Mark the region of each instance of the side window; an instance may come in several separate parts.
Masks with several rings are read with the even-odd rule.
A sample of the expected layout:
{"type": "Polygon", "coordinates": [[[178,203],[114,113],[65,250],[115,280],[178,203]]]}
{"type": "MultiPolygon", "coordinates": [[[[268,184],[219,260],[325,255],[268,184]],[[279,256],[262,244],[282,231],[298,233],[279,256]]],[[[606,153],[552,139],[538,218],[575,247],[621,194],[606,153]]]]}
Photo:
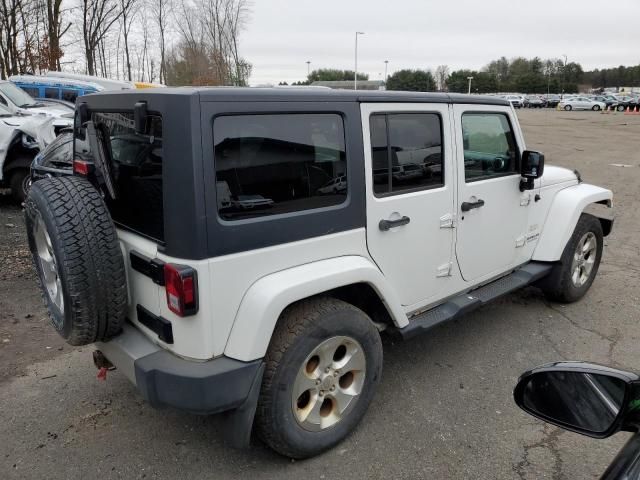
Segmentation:
{"type": "Polygon", "coordinates": [[[465,179],[468,182],[494,177],[514,174],[519,172],[519,153],[514,134],[507,115],[502,113],[464,113],[462,117],[462,129],[464,149],[464,157],[465,179]]]}
{"type": "Polygon", "coordinates": [[[35,87],[30,87],[22,86],[21,88],[26,92],[32,97],[34,98],[38,98],[39,94],[39,89],[35,87]]]}
{"type": "Polygon", "coordinates": [[[393,114],[376,114],[371,116],[370,121],[372,156],[373,189],[376,196],[380,196],[424,189],[440,187],[444,185],[444,176],[442,126],[440,115],[433,113],[395,113],[393,114]]]}
{"type": "Polygon", "coordinates": [[[64,100],[70,102],[75,102],[76,99],[79,93],[75,90],[69,89],[62,89],[62,100],[64,100]]]}
{"type": "Polygon", "coordinates": [[[337,205],[345,202],[347,195],[347,167],[343,119],[339,114],[270,114],[221,116],[216,118],[213,125],[217,199],[219,215],[224,220],[234,220],[300,211],[337,205]]]}
{"type": "Polygon", "coordinates": [[[57,88],[45,88],[45,98],[56,99],[60,98],[59,97],[59,89],[57,88]]]}

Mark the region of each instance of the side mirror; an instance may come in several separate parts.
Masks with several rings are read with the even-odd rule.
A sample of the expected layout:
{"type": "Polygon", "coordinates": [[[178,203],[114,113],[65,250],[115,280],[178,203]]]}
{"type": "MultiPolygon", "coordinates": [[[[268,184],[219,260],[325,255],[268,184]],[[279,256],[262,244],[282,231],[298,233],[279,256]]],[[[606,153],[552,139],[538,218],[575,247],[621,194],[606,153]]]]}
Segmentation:
{"type": "Polygon", "coordinates": [[[145,134],[146,130],[147,112],[147,103],[142,101],[135,103],[134,108],[134,129],[136,134],[141,135],[145,134]]]}
{"type": "Polygon", "coordinates": [[[521,409],[535,417],[568,430],[595,438],[605,438],[632,424],[636,425],[640,415],[640,401],[637,375],[597,365],[578,362],[563,362],[539,367],[522,375],[514,391],[514,400],[521,409]]]}
{"type": "Polygon", "coordinates": [[[544,156],[542,153],[535,151],[525,150],[522,155],[521,168],[521,175],[523,178],[520,185],[520,189],[521,191],[533,189],[535,179],[539,178],[543,175],[544,169],[544,156]]]}

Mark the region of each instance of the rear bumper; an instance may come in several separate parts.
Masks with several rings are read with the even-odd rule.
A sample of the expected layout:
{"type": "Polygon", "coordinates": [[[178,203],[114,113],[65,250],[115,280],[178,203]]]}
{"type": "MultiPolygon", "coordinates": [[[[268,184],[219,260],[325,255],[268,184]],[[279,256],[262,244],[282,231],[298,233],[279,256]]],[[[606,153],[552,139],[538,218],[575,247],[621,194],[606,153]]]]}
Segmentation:
{"type": "Polygon", "coordinates": [[[167,406],[199,414],[212,414],[230,410],[255,407],[247,404],[251,399],[254,390],[259,390],[264,368],[262,360],[243,362],[226,357],[220,357],[209,361],[201,362],[185,360],[157,346],[137,329],[130,324],[126,324],[122,333],[110,341],[95,344],[106,358],[132,381],[148,403],[155,407],[167,406]]]}

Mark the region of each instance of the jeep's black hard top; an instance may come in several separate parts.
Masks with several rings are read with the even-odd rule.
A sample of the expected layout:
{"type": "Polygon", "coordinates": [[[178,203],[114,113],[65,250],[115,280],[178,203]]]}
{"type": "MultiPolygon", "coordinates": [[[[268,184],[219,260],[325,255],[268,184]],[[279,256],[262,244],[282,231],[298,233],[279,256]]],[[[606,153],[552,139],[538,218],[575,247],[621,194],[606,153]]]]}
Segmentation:
{"type": "Polygon", "coordinates": [[[201,101],[230,101],[234,102],[245,101],[274,101],[283,102],[290,101],[351,102],[380,102],[478,104],[509,106],[509,102],[501,98],[482,95],[471,95],[450,93],[389,91],[337,90],[321,87],[280,87],[276,88],[250,87],[171,87],[169,88],[156,88],[140,90],[129,90],[91,94],[91,98],[98,95],[121,96],[198,96],[201,101]]]}
{"type": "MultiPolygon", "coordinates": [[[[162,118],[161,137],[153,138],[163,146],[154,152],[161,154],[161,166],[161,177],[155,180],[154,189],[161,198],[153,208],[146,206],[144,197],[127,205],[124,199],[120,212],[135,214],[141,225],[153,217],[146,212],[157,212],[162,220],[154,223],[164,235],[150,234],[121,220],[118,224],[158,241],[161,249],[168,256],[185,259],[202,259],[267,247],[365,227],[366,221],[364,144],[360,103],[424,103],[427,111],[430,105],[458,104],[465,105],[510,106],[509,102],[492,96],[410,92],[335,90],[317,87],[263,88],[211,87],[178,87],[102,92],[78,97],[76,104],[86,103],[93,114],[132,112],[136,103],[146,102],[149,113],[162,118]],[[344,126],[345,152],[349,178],[348,195],[342,204],[280,214],[228,221],[220,217],[218,199],[224,192],[218,192],[213,122],[217,116],[268,114],[310,114],[328,113],[341,115],[344,126]]],[[[148,183],[156,177],[142,176],[140,180],[148,183]]],[[[127,188],[127,192],[143,192],[143,188],[127,188]]],[[[131,127],[123,123],[121,129],[131,127]]]]}

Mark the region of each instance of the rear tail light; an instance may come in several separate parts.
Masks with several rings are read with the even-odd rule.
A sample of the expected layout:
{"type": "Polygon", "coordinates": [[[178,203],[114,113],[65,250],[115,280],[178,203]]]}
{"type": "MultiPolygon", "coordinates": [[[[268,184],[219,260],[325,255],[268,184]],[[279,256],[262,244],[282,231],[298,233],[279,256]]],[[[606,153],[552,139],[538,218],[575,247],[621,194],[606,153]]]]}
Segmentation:
{"type": "Polygon", "coordinates": [[[73,164],[73,170],[74,174],[85,176],[88,176],[91,171],[92,164],[83,160],[78,159],[74,159],[73,164]]]}
{"type": "Polygon", "coordinates": [[[177,315],[184,317],[196,314],[198,310],[197,272],[192,268],[184,265],[164,264],[164,275],[167,303],[168,308],[177,315]]]}

